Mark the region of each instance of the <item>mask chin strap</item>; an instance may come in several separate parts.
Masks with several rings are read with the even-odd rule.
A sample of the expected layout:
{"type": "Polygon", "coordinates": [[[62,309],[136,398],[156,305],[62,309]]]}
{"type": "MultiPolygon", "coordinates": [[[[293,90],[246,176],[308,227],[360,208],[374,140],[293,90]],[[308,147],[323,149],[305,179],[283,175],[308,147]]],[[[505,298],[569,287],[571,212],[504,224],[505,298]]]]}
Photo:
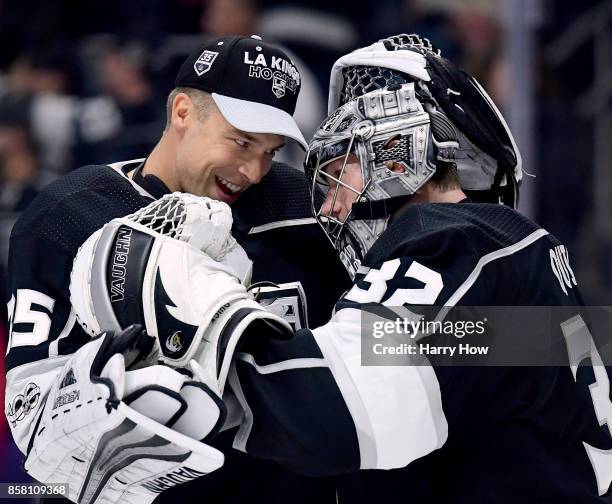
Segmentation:
{"type": "Polygon", "coordinates": [[[518,206],[518,197],[517,184],[513,177],[513,169],[507,166],[501,166],[496,173],[491,190],[502,203],[516,209],[518,206]],[[504,176],[506,184],[505,185],[501,185],[504,180],[504,176]]]}
{"type": "Polygon", "coordinates": [[[404,195],[378,200],[353,203],[350,216],[351,220],[373,220],[382,219],[391,216],[401,208],[409,199],[409,195],[404,195]]]}

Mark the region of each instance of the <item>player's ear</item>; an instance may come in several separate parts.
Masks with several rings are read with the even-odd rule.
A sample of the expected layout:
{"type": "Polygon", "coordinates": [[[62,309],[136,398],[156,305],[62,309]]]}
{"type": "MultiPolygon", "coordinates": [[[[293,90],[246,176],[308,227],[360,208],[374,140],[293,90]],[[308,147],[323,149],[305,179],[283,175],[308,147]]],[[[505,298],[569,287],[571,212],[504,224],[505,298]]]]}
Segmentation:
{"type": "Polygon", "coordinates": [[[185,130],[191,122],[194,115],[195,109],[194,105],[190,97],[184,93],[179,93],[173,98],[172,108],[171,123],[173,127],[180,131],[185,130]]]}

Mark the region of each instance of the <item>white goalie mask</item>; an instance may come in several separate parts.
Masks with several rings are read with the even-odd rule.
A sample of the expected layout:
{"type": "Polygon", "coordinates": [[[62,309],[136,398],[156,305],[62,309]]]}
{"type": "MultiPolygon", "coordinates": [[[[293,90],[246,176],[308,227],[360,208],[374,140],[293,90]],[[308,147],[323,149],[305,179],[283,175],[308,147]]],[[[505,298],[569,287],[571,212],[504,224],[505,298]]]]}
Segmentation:
{"type": "Polygon", "coordinates": [[[503,117],[491,99],[477,81],[445,59],[429,41],[417,35],[400,34],[345,55],[334,64],[330,78],[329,115],[316,132],[307,152],[305,170],[311,181],[313,212],[351,276],[355,275],[366,253],[387,227],[389,219],[420,187],[433,177],[440,163],[456,167],[461,188],[473,201],[504,204],[516,208],[518,204],[518,191],[522,177],[522,160],[514,139],[503,117]],[[332,214],[340,187],[353,192],[357,198],[347,217],[341,221],[332,214]],[[355,155],[359,161],[363,186],[352,187],[342,178],[350,155],[355,155]],[[328,186],[330,181],[335,182],[329,210],[324,213],[318,204],[318,185],[328,186]],[[334,177],[325,171],[336,160],[342,160],[342,170],[334,177]],[[401,174],[386,167],[390,160],[404,168],[401,174]]]}
{"type": "Polygon", "coordinates": [[[313,210],[319,223],[334,246],[340,253],[341,260],[353,277],[361,261],[371,246],[387,227],[389,217],[412,195],[435,174],[437,161],[453,162],[460,147],[459,134],[447,118],[431,103],[422,104],[416,96],[415,83],[394,84],[364,95],[343,105],[324,121],[317,131],[309,147],[305,163],[306,171],[311,180],[313,210]],[[332,209],[340,186],[354,192],[357,198],[346,218],[342,221],[316,205],[316,184],[328,187],[330,180],[335,182],[335,193],[331,195],[332,209]],[[359,160],[364,188],[352,187],[341,180],[350,154],[354,154],[359,160]],[[338,159],[342,160],[342,169],[338,178],[327,172],[325,168],[338,159]],[[398,162],[405,170],[399,173],[391,170],[385,164],[390,161],[398,162]]]}

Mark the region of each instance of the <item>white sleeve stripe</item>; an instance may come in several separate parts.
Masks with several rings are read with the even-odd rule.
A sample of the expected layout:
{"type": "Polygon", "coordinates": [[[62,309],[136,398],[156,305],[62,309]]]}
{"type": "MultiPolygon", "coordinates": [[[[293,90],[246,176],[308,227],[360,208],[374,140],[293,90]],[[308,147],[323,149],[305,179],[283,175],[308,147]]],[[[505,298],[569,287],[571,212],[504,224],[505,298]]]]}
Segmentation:
{"type": "Polygon", "coordinates": [[[439,385],[434,369],[428,366],[361,366],[361,311],[353,308],[347,308],[337,312],[329,323],[313,331],[315,338],[325,357],[352,417],[357,433],[361,458],[360,469],[389,469],[402,467],[442,446],[448,437],[448,425],[443,411],[439,385]]]}
{"type": "Polygon", "coordinates": [[[444,306],[455,306],[474,284],[485,266],[493,261],[513,254],[529,246],[539,239],[549,234],[545,229],[539,229],[526,237],[510,246],[494,251],[481,257],[474,269],[463,283],[447,301],[444,306]]]}
{"type": "Polygon", "coordinates": [[[317,224],[316,218],[310,217],[306,218],[292,219],[274,222],[269,223],[253,227],[249,230],[248,235],[255,234],[279,228],[295,226],[304,225],[317,224]]]}
{"type": "Polygon", "coordinates": [[[327,334],[323,334],[321,338],[317,337],[317,329],[313,332],[317,343],[325,356],[331,371],[353,420],[358,439],[361,463],[360,468],[377,468],[377,451],[374,430],[366,407],[363,401],[358,388],[345,364],[344,359],[337,350],[327,334]]]}
{"type": "Polygon", "coordinates": [[[271,364],[264,365],[260,365],[256,363],[254,358],[251,354],[240,352],[235,357],[253,366],[259,374],[270,374],[283,371],[295,369],[301,369],[321,367],[327,367],[327,363],[321,358],[307,358],[291,359],[271,364]]]}
{"type": "Polygon", "coordinates": [[[434,432],[438,433],[438,437],[440,441],[437,447],[441,447],[446,441],[448,430],[448,426],[442,406],[440,388],[438,380],[433,367],[429,366],[414,366],[415,371],[420,375],[421,383],[425,392],[425,397],[428,403],[431,418],[434,428],[434,432]]]}

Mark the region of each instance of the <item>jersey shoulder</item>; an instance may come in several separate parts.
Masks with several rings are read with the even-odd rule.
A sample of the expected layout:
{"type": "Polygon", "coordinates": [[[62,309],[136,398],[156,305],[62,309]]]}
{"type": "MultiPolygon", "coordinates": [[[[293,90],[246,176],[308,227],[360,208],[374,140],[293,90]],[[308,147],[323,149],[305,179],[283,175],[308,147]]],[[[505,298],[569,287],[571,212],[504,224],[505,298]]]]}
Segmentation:
{"type": "Polygon", "coordinates": [[[370,263],[382,262],[393,257],[414,256],[443,257],[448,254],[469,254],[481,257],[489,253],[512,246],[534,234],[547,233],[535,223],[511,208],[500,205],[481,203],[470,203],[448,204],[437,203],[414,205],[392,223],[372,248],[366,259],[370,263]]]}
{"type": "Polygon", "coordinates": [[[567,251],[558,240],[531,220],[512,209],[499,205],[480,203],[462,203],[458,204],[430,204],[414,205],[392,223],[366,256],[361,271],[356,278],[356,289],[369,289],[368,278],[385,278],[385,289],[379,289],[384,295],[375,302],[397,299],[393,295],[397,289],[408,294],[422,288],[424,296],[411,296],[416,300],[411,304],[470,304],[474,306],[505,305],[553,305],[561,303],[580,304],[580,300],[567,251]],[[568,282],[556,272],[567,272],[573,294],[569,300],[568,282]]]}
{"type": "Polygon", "coordinates": [[[135,211],[151,201],[135,189],[128,179],[108,165],[88,165],[74,171],[45,187],[19,218],[12,230],[11,241],[17,238],[31,237],[51,241],[73,251],[93,232],[112,219],[135,211]]]}
{"type": "Polygon", "coordinates": [[[302,171],[283,163],[273,163],[272,167],[267,175],[258,183],[246,190],[232,207],[236,227],[241,231],[280,222],[293,221],[304,219],[310,219],[314,223],[312,218],[311,199],[308,180],[302,171]]]}

